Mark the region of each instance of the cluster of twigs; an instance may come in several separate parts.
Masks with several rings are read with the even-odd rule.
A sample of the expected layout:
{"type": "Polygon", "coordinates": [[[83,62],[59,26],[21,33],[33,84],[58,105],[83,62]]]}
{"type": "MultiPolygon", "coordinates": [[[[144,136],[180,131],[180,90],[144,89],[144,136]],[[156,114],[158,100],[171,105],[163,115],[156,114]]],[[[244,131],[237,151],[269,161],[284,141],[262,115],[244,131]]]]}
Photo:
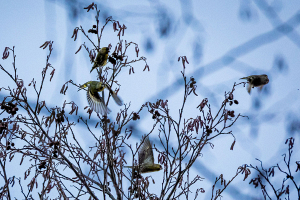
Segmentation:
{"type": "MultiPolygon", "coordinates": [[[[199,115],[193,118],[187,119],[183,118],[183,113],[188,97],[193,94],[197,96],[196,91],[196,81],[192,76],[188,82],[185,73],[185,62],[188,63],[186,57],[180,57],[183,61],[183,68],[182,75],[185,86],[182,106],[179,110],[179,115],[177,119],[170,115],[170,111],[168,105],[168,101],[159,100],[155,103],[148,102],[144,105],[148,108],[149,113],[151,113],[153,118],[159,126],[159,137],[163,150],[156,149],[159,153],[159,163],[164,166],[164,173],[161,191],[159,199],[177,199],[183,196],[187,199],[191,198],[191,193],[195,190],[194,198],[196,199],[199,192],[205,192],[204,188],[200,187],[192,190],[192,186],[199,184],[198,182],[204,179],[198,175],[190,174],[190,171],[193,165],[202,154],[201,153],[204,147],[208,145],[213,146],[212,139],[224,134],[230,134],[234,139],[230,149],[233,149],[235,142],[235,138],[232,131],[228,130],[236,121],[238,118],[243,116],[239,114],[235,115],[234,110],[229,108],[234,104],[238,104],[238,101],[234,99],[233,93],[236,86],[241,84],[235,84],[230,92],[225,92],[224,99],[217,113],[213,114],[209,103],[206,98],[198,105],[199,115]]],[[[239,167],[239,173],[246,171],[245,178],[247,178],[250,173],[245,167],[239,167]]],[[[220,196],[223,191],[219,191],[216,198],[220,196]]]]}
{"type": "MultiPolygon", "coordinates": [[[[289,145],[288,146],[288,155],[283,153],[283,160],[285,166],[280,166],[278,163],[274,166],[268,168],[264,168],[262,162],[258,159],[257,159],[260,163],[260,167],[250,164],[248,167],[255,170],[257,172],[257,176],[251,180],[249,184],[252,184],[256,188],[260,186],[264,199],[272,199],[275,195],[276,199],[281,199],[285,197],[285,199],[293,199],[294,197],[291,193],[295,193],[299,200],[300,198],[300,185],[296,178],[292,168],[291,162],[293,150],[295,139],[292,137],[286,140],[285,144],[289,145]],[[276,189],[276,185],[278,185],[278,180],[272,180],[275,175],[276,169],[280,173],[284,175],[284,177],[278,189],[276,189]],[[295,188],[296,192],[293,191],[295,188]],[[293,187],[293,189],[290,188],[293,187]]],[[[296,167],[295,172],[300,171],[300,161],[295,161],[296,167]]],[[[281,176],[279,173],[277,177],[281,176]]]]}

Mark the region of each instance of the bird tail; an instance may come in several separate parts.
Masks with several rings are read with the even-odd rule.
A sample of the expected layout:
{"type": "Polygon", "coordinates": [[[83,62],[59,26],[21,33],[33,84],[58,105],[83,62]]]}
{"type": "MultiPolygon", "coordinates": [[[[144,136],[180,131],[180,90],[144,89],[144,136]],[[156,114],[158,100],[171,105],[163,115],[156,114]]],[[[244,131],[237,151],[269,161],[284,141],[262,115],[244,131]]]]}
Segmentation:
{"type": "Polygon", "coordinates": [[[122,100],[109,86],[109,85],[106,84],[106,87],[110,92],[113,98],[117,105],[122,106],[123,105],[123,101],[122,100]]]}
{"type": "Polygon", "coordinates": [[[123,104],[123,102],[119,96],[114,92],[112,92],[112,96],[114,100],[117,104],[117,105],[122,106],[123,104]]]}
{"type": "Polygon", "coordinates": [[[251,93],[252,85],[253,84],[248,83],[247,90],[249,94],[251,93]]]}

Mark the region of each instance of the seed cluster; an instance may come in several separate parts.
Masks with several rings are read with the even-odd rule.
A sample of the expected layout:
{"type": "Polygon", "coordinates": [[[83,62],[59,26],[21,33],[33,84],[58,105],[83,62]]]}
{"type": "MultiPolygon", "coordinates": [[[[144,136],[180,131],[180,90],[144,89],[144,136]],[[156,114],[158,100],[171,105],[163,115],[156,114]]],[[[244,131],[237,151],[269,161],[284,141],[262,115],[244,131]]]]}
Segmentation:
{"type": "Polygon", "coordinates": [[[1,121],[0,119],[0,136],[3,132],[4,134],[4,131],[8,129],[8,121],[7,123],[5,118],[4,117],[1,121]]]}
{"type": "Polygon", "coordinates": [[[15,115],[18,110],[19,110],[16,104],[17,103],[13,104],[12,102],[2,102],[1,105],[1,109],[6,111],[8,114],[15,115]]]}

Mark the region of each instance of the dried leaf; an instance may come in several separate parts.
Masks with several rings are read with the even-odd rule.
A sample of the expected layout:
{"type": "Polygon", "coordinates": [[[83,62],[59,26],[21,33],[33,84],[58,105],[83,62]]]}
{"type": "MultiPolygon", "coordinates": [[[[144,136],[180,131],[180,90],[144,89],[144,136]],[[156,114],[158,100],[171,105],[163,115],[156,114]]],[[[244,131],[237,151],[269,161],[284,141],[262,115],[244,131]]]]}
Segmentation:
{"type": "Polygon", "coordinates": [[[233,150],[236,140],[235,142],[235,139],[230,148],[230,150],[233,150]]]}
{"type": "Polygon", "coordinates": [[[149,72],[150,70],[150,69],[148,65],[146,64],[144,69],[143,70],[144,72],[147,68],[149,72]]]}
{"type": "Polygon", "coordinates": [[[50,79],[50,83],[54,75],[55,71],[55,70],[54,68],[50,74],[51,75],[50,79]]]}
{"type": "Polygon", "coordinates": [[[64,84],[61,89],[60,92],[60,94],[64,94],[65,84],[64,84]]]}
{"type": "Polygon", "coordinates": [[[136,54],[138,58],[139,49],[137,44],[135,47],[136,54]]]}
{"type": "Polygon", "coordinates": [[[8,58],[9,54],[9,47],[5,47],[5,50],[4,50],[2,59],[4,60],[8,58]]]}
{"type": "Polygon", "coordinates": [[[47,41],[43,43],[44,44],[39,47],[45,49],[48,45],[48,41],[47,41]]]}
{"type": "Polygon", "coordinates": [[[77,38],[77,34],[79,29],[77,26],[73,31],[73,34],[71,38],[75,37],[74,38],[74,42],[77,38]]]}
{"type": "Polygon", "coordinates": [[[87,13],[88,12],[92,9],[93,11],[94,7],[94,4],[95,6],[94,1],[93,3],[83,9],[87,9],[87,13]]]}
{"type": "Polygon", "coordinates": [[[74,53],[76,54],[81,50],[82,46],[82,44],[77,51],[74,53]]]}

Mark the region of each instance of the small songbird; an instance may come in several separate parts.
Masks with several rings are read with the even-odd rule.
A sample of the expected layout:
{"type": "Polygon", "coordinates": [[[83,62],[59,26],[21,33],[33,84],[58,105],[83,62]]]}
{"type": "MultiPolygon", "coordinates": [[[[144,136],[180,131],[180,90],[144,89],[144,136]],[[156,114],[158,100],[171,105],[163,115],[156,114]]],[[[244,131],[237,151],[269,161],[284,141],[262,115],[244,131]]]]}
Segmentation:
{"type": "Polygon", "coordinates": [[[82,89],[88,87],[87,94],[87,99],[90,106],[94,111],[101,114],[102,115],[107,115],[110,111],[106,106],[104,100],[104,98],[100,96],[98,92],[100,92],[107,88],[111,94],[114,100],[119,106],[123,105],[123,103],[119,96],[106,84],[98,81],[89,81],[79,87],[82,89]]]}
{"type": "MultiPolygon", "coordinates": [[[[144,141],[138,152],[138,156],[139,166],[136,166],[134,167],[136,172],[143,173],[147,173],[151,172],[160,171],[162,168],[163,167],[159,164],[154,164],[154,159],[152,146],[148,136],[144,139],[144,141]]],[[[134,168],[131,166],[125,166],[125,168],[134,168]]]]}
{"type": "Polygon", "coordinates": [[[248,83],[248,85],[247,90],[250,95],[251,89],[252,88],[257,87],[261,88],[259,89],[261,90],[263,86],[269,83],[269,80],[267,75],[265,74],[261,74],[263,75],[253,75],[241,78],[239,79],[246,79],[248,83]]]}
{"type": "Polygon", "coordinates": [[[91,73],[94,69],[98,67],[102,67],[106,65],[107,63],[109,49],[108,47],[105,47],[101,48],[96,57],[94,61],[94,64],[90,72],[91,73]]]}

